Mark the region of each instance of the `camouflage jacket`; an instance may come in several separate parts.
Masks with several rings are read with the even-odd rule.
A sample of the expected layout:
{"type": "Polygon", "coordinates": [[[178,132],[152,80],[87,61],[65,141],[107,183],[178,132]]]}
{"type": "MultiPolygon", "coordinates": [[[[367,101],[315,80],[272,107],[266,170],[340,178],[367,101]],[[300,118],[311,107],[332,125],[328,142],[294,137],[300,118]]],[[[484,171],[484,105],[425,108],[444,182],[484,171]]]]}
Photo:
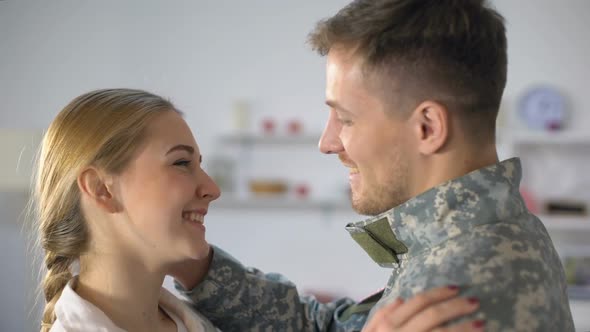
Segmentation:
{"type": "Polygon", "coordinates": [[[181,291],[191,299],[198,310],[224,331],[360,331],[366,320],[377,309],[398,297],[407,298],[434,286],[460,285],[463,296],[477,297],[482,305],[476,317],[486,319],[486,331],[574,331],[567,295],[563,267],[543,224],[527,210],[519,191],[521,167],[519,159],[511,159],[473,172],[435,187],[403,204],[375,217],[345,226],[352,236],[379,265],[393,269],[382,297],[372,310],[350,310],[364,307],[356,305],[347,298],[328,304],[321,304],[311,298],[300,298],[294,285],[279,275],[262,273],[254,269],[244,267],[217,247],[207,279],[193,290],[181,291]]]}

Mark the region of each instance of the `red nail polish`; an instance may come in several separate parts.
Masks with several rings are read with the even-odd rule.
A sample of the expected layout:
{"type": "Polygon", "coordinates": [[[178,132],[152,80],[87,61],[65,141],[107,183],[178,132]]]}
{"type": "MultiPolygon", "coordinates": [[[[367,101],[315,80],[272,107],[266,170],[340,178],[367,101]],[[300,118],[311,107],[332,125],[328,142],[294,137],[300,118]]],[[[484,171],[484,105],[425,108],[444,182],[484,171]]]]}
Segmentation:
{"type": "Polygon", "coordinates": [[[450,285],[447,287],[451,290],[457,290],[460,288],[456,285],[450,285]]]}
{"type": "Polygon", "coordinates": [[[479,304],[479,300],[477,298],[471,297],[473,298],[468,298],[468,302],[471,304],[476,305],[474,304],[479,304]]]}
{"type": "Polygon", "coordinates": [[[485,326],[485,321],[483,320],[478,320],[473,322],[473,326],[476,328],[481,328],[485,326]]]}

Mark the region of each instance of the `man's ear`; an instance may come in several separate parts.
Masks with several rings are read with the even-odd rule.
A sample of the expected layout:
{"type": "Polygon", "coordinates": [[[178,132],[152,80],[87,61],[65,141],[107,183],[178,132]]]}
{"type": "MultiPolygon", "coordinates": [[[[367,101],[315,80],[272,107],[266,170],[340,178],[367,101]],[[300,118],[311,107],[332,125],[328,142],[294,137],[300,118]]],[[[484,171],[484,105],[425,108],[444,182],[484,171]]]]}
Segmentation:
{"type": "Polygon", "coordinates": [[[80,174],[77,179],[77,183],[82,195],[85,195],[99,207],[109,213],[114,213],[119,212],[120,208],[115,196],[113,193],[113,178],[93,167],[88,167],[82,172],[80,174]]]}
{"type": "Polygon", "coordinates": [[[439,103],[431,101],[424,101],[414,111],[413,116],[413,122],[414,132],[417,138],[417,146],[420,153],[424,155],[431,155],[439,152],[448,141],[449,137],[449,128],[450,124],[448,111],[446,107],[439,103]]]}

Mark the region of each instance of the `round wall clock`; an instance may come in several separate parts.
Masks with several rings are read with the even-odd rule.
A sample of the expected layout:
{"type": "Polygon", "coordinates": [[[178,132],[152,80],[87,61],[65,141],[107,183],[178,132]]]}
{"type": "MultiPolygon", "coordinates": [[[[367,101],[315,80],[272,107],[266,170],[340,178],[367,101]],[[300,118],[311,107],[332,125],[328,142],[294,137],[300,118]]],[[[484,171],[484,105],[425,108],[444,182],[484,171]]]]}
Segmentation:
{"type": "Polygon", "coordinates": [[[521,98],[519,102],[518,109],[521,118],[527,126],[533,129],[550,130],[558,130],[563,128],[566,115],[566,106],[565,99],[561,93],[552,87],[543,86],[533,88],[527,91],[521,98]]]}

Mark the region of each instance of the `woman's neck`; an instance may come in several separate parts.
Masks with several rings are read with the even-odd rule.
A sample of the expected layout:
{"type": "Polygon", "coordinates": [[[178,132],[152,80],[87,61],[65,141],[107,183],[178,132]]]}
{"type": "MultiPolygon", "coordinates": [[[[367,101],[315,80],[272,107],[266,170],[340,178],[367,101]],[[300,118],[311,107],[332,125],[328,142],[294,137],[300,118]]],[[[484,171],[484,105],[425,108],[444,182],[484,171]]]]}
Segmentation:
{"type": "Polygon", "coordinates": [[[102,253],[98,255],[87,255],[80,258],[80,273],[75,291],[83,298],[99,308],[120,328],[130,331],[149,331],[159,330],[162,325],[171,323],[167,317],[162,315],[158,306],[161,288],[165,275],[164,271],[149,267],[142,263],[139,259],[135,259],[118,254],[106,254],[102,253]]]}

